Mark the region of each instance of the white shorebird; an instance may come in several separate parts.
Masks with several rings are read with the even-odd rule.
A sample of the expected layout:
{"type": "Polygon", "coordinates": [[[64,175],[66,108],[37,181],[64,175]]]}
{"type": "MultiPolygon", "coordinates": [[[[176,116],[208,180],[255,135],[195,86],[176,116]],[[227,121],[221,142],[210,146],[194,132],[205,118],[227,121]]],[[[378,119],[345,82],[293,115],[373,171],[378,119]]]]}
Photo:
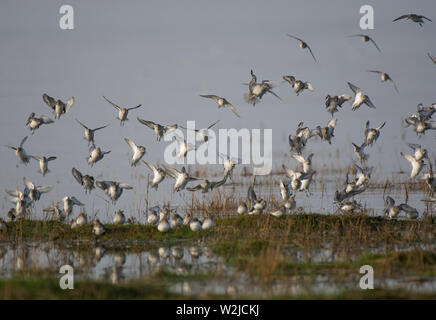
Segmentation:
{"type": "Polygon", "coordinates": [[[349,82],[347,82],[351,90],[354,92],[355,96],[353,100],[352,106],[352,110],[354,111],[358,109],[362,104],[366,104],[369,107],[374,109],[376,108],[373,104],[368,96],[363,94],[363,90],[354,85],[349,82]]]}
{"type": "Polygon", "coordinates": [[[58,158],[54,156],[49,157],[41,156],[43,157],[35,156],[31,156],[33,159],[39,162],[39,168],[38,172],[45,176],[46,173],[50,172],[49,168],[48,170],[48,162],[51,161],[55,160],[58,158]]]}
{"type": "Polygon", "coordinates": [[[178,128],[178,124],[170,125],[161,125],[152,121],[145,120],[138,117],[137,116],[137,120],[142,124],[152,129],[155,133],[157,137],[157,141],[159,141],[163,138],[165,134],[178,128]]]}
{"type": "Polygon", "coordinates": [[[359,37],[365,42],[371,41],[378,51],[381,52],[380,48],[378,46],[374,40],[370,37],[368,35],[362,34],[357,34],[349,36],[352,37],[359,37]]]}
{"type": "Polygon", "coordinates": [[[187,130],[192,130],[196,132],[201,138],[202,141],[204,142],[208,142],[209,140],[209,138],[208,133],[211,128],[217,124],[220,120],[218,120],[210,125],[206,128],[202,129],[194,129],[188,128],[181,126],[180,127],[187,130]]]}
{"type": "Polygon", "coordinates": [[[414,150],[414,156],[417,161],[418,161],[422,159],[428,159],[428,154],[427,149],[422,148],[421,145],[417,144],[410,144],[409,142],[408,146],[414,150]]]}
{"type": "Polygon", "coordinates": [[[353,143],[352,142],[354,152],[357,157],[360,161],[362,163],[366,162],[368,160],[369,156],[369,154],[366,154],[364,151],[365,147],[367,146],[365,142],[359,146],[353,143]]]}
{"type": "Polygon", "coordinates": [[[334,118],[328,122],[327,126],[322,128],[319,126],[317,126],[316,133],[320,136],[321,140],[326,141],[330,144],[331,144],[331,138],[334,137],[334,131],[336,126],[337,120],[337,118],[334,118]]]}
{"type": "Polygon", "coordinates": [[[229,109],[239,118],[240,118],[239,114],[237,112],[235,107],[228,101],[224,98],[216,95],[199,95],[202,97],[212,99],[217,103],[218,107],[219,108],[220,108],[224,107],[229,109]]]}
{"type": "Polygon", "coordinates": [[[258,198],[254,190],[255,180],[256,182],[256,176],[253,176],[253,179],[248,189],[247,196],[248,201],[250,204],[250,206],[248,214],[250,215],[263,213],[266,208],[267,202],[259,196],[258,198]]]}
{"type": "Polygon", "coordinates": [[[362,185],[364,186],[357,187],[353,187],[352,190],[348,191],[345,189],[341,191],[336,190],[334,197],[334,201],[337,202],[341,203],[345,200],[349,198],[359,194],[365,191],[366,190],[366,186],[362,185]]]}
{"type": "Polygon", "coordinates": [[[210,181],[207,179],[205,179],[199,184],[194,187],[187,187],[187,190],[190,191],[196,191],[200,190],[203,192],[201,193],[206,193],[225,184],[226,181],[228,176],[226,174],[221,180],[217,181],[210,181]]]}
{"type": "Polygon", "coordinates": [[[198,218],[193,218],[190,222],[189,224],[190,228],[193,232],[201,231],[202,229],[202,225],[198,218]]]}
{"type": "Polygon", "coordinates": [[[122,194],[124,189],[129,190],[134,189],[129,184],[123,183],[115,181],[96,181],[96,183],[97,187],[98,187],[104,191],[105,191],[112,201],[114,203],[117,201],[122,194]]]}
{"type": "Polygon", "coordinates": [[[73,197],[66,196],[61,200],[63,203],[63,209],[67,217],[69,217],[73,211],[73,208],[75,205],[80,206],[84,206],[84,204],[82,203],[73,196],[73,197]]]}
{"type": "Polygon", "coordinates": [[[290,84],[297,96],[302,92],[305,90],[308,90],[312,92],[314,91],[314,89],[311,84],[310,82],[304,82],[300,80],[295,80],[297,79],[293,76],[286,75],[282,77],[284,80],[290,84]]]}
{"type": "Polygon", "coordinates": [[[355,167],[357,171],[357,179],[355,182],[355,186],[358,187],[368,184],[369,180],[370,180],[373,169],[373,167],[366,168],[362,168],[360,167],[356,164],[354,164],[355,167]]]}
{"type": "Polygon", "coordinates": [[[343,213],[348,214],[353,213],[357,210],[359,210],[361,209],[361,205],[355,200],[350,200],[352,201],[347,201],[341,204],[339,208],[343,213]]]}
{"type": "Polygon", "coordinates": [[[165,214],[165,216],[160,218],[158,224],[157,228],[159,232],[165,233],[169,231],[171,228],[170,224],[169,224],[167,216],[165,214]]]}
{"type": "Polygon", "coordinates": [[[176,142],[177,140],[177,149],[178,147],[177,157],[181,159],[186,158],[188,152],[197,150],[197,146],[193,145],[192,144],[187,142],[186,139],[185,139],[181,137],[177,134],[174,134],[173,138],[176,142]]]}
{"type": "Polygon", "coordinates": [[[183,226],[189,225],[190,222],[192,217],[191,214],[192,213],[187,212],[189,213],[186,213],[183,219],[183,226]]]}
{"type": "Polygon", "coordinates": [[[94,139],[95,131],[97,131],[106,128],[108,125],[103,126],[92,129],[88,127],[81,122],[77,119],[75,119],[85,130],[84,138],[87,142],[88,140],[88,146],[90,145],[94,146],[94,139]]]}
{"type": "Polygon", "coordinates": [[[280,193],[282,198],[284,202],[288,201],[292,195],[292,192],[290,187],[290,183],[286,184],[281,180],[280,181],[280,193]]]}
{"type": "Polygon", "coordinates": [[[292,169],[284,167],[287,176],[291,179],[290,184],[291,189],[294,191],[299,191],[302,185],[302,180],[305,179],[309,175],[302,172],[292,170],[292,169]]]}
{"type": "Polygon", "coordinates": [[[135,165],[139,162],[146,152],[146,148],[143,146],[137,146],[131,139],[127,138],[125,138],[126,143],[129,145],[133,153],[132,157],[130,160],[130,165],[133,166],[137,166],[135,165]]]}
{"type": "Polygon", "coordinates": [[[147,223],[151,225],[155,225],[159,222],[159,218],[158,214],[160,211],[161,210],[159,206],[155,206],[148,209],[148,211],[149,211],[147,219],[147,223]]]}
{"type": "Polygon", "coordinates": [[[421,136],[425,134],[425,131],[430,130],[436,130],[436,123],[435,121],[431,121],[421,120],[420,117],[412,116],[405,119],[406,127],[410,126],[411,125],[413,126],[413,130],[417,133],[418,136],[421,136]]]}
{"type": "Polygon", "coordinates": [[[64,212],[59,208],[58,204],[55,204],[43,209],[43,212],[46,213],[51,214],[52,218],[53,219],[57,221],[65,221],[66,216],[64,212]]]}
{"type": "Polygon", "coordinates": [[[168,175],[174,179],[175,179],[175,183],[173,187],[173,190],[177,192],[183,190],[186,186],[188,182],[195,180],[199,180],[200,179],[190,176],[190,175],[186,170],[184,166],[183,166],[181,171],[179,171],[173,168],[168,167],[164,165],[163,165],[168,175]]]}
{"type": "Polygon", "coordinates": [[[265,93],[270,93],[276,97],[280,100],[282,99],[276,94],[272,91],[273,86],[268,80],[264,80],[260,83],[257,83],[257,78],[254,73],[252,69],[250,72],[252,78],[248,84],[249,90],[249,92],[244,94],[244,98],[246,102],[253,105],[253,106],[260,101],[265,93]]]}
{"type": "Polygon", "coordinates": [[[29,163],[30,157],[26,152],[23,147],[23,146],[26,141],[28,137],[29,136],[25,136],[21,141],[19,146],[17,147],[15,147],[7,145],[5,146],[15,151],[16,156],[19,158],[20,162],[26,165],[29,163]]]}
{"type": "Polygon", "coordinates": [[[411,20],[412,21],[419,24],[422,28],[423,22],[424,24],[424,19],[428,20],[428,21],[432,22],[432,20],[422,15],[419,15],[411,13],[412,14],[406,14],[399,17],[393,20],[393,22],[403,19],[411,20]]]}
{"type": "Polygon", "coordinates": [[[32,135],[41,125],[46,124],[50,124],[54,122],[52,119],[47,116],[43,115],[42,114],[39,118],[34,115],[36,114],[32,112],[28,118],[26,124],[27,128],[32,131],[32,135]]]}
{"type": "Polygon", "coordinates": [[[368,70],[368,72],[370,72],[380,74],[381,79],[381,83],[382,82],[390,81],[393,85],[395,90],[399,93],[398,89],[395,83],[390,76],[386,73],[381,71],[375,70],[368,70]]]}
{"type": "Polygon", "coordinates": [[[202,224],[202,230],[207,230],[212,229],[215,225],[215,223],[209,214],[207,214],[202,224]]]}
{"type": "Polygon", "coordinates": [[[42,98],[45,103],[53,110],[56,119],[60,119],[61,115],[66,113],[71,109],[75,102],[74,97],[69,98],[65,103],[59,99],[57,100],[56,100],[52,97],[48,96],[47,94],[43,94],[42,98]]]}
{"type": "Polygon", "coordinates": [[[305,122],[300,122],[297,127],[296,132],[294,136],[294,138],[292,138],[291,133],[288,138],[289,142],[289,146],[291,147],[291,152],[296,152],[297,154],[301,154],[310,138],[315,136],[318,134],[317,130],[312,130],[307,127],[303,127],[304,123],[305,122]]]}
{"type": "Polygon", "coordinates": [[[74,168],[72,168],[72,174],[73,176],[80,185],[82,185],[85,190],[85,194],[89,192],[90,193],[92,189],[94,189],[95,188],[94,183],[94,177],[93,177],[89,175],[82,175],[82,173],[76,169],[74,168]]]}
{"type": "Polygon", "coordinates": [[[127,118],[129,111],[139,108],[143,104],[140,104],[135,107],[127,108],[123,108],[112,102],[105,97],[103,96],[104,99],[109,103],[116,109],[118,110],[118,114],[117,119],[120,120],[120,125],[124,125],[124,122],[130,120],[127,118]]]}
{"type": "Polygon", "coordinates": [[[82,226],[86,224],[87,224],[88,221],[87,218],[86,214],[82,212],[83,213],[80,213],[78,217],[75,220],[76,225],[78,226],[82,226]]]}
{"type": "Polygon", "coordinates": [[[380,134],[380,130],[383,128],[386,123],[387,122],[383,122],[379,127],[375,128],[370,128],[370,122],[369,119],[366,123],[365,132],[364,130],[365,139],[365,143],[368,147],[370,145],[372,146],[374,142],[376,142],[380,134]]]}
{"type": "Polygon", "coordinates": [[[242,160],[238,158],[231,157],[222,153],[219,153],[219,157],[222,159],[224,168],[223,177],[229,176],[231,180],[232,178],[233,170],[237,164],[241,164],[242,162],[242,160]]]}
{"type": "Polygon", "coordinates": [[[166,171],[163,169],[159,167],[157,169],[155,166],[148,162],[144,160],[142,160],[145,165],[153,172],[153,177],[151,185],[152,188],[158,189],[158,185],[163,181],[166,175],[166,171]]]}
{"type": "Polygon", "coordinates": [[[347,94],[342,94],[338,96],[333,96],[327,95],[325,99],[325,105],[328,112],[333,116],[335,112],[338,112],[338,107],[342,107],[342,104],[347,101],[351,99],[351,96],[347,94]]]}
{"type": "Polygon", "coordinates": [[[303,156],[299,155],[292,155],[293,160],[294,159],[298,162],[303,165],[303,173],[310,173],[308,172],[312,171],[312,159],[314,154],[312,153],[305,159],[303,156]]]}
{"type": "Polygon", "coordinates": [[[110,153],[112,151],[102,151],[100,147],[93,147],[91,151],[89,156],[87,159],[88,164],[92,167],[95,163],[101,160],[105,155],[110,153]]]}
{"type": "Polygon", "coordinates": [[[400,152],[401,156],[406,160],[409,162],[412,167],[410,178],[413,178],[420,174],[420,173],[426,164],[425,164],[423,159],[417,160],[416,160],[414,156],[406,154],[405,154],[402,152],[400,152]]]}
{"type": "Polygon", "coordinates": [[[392,197],[388,196],[387,197],[385,202],[386,206],[384,210],[384,215],[389,217],[391,219],[396,218],[402,210],[403,211],[404,211],[409,219],[414,219],[418,218],[419,214],[417,210],[407,204],[403,203],[399,205],[395,205],[395,201],[392,197]]]}
{"type": "Polygon", "coordinates": [[[118,210],[114,216],[113,221],[114,224],[118,224],[120,225],[124,224],[126,219],[125,220],[125,216],[122,210],[118,210]]]}
{"type": "Polygon", "coordinates": [[[299,44],[300,48],[305,49],[307,48],[312,56],[315,62],[317,62],[317,61],[311,49],[307,43],[301,39],[292,35],[288,34],[286,35],[289,37],[295,39],[299,41],[299,44]]]}
{"type": "Polygon", "coordinates": [[[419,120],[424,121],[430,120],[432,116],[436,111],[436,103],[434,103],[430,106],[426,107],[424,107],[422,103],[419,103],[417,106],[417,114],[415,115],[419,120]]]}
{"type": "Polygon", "coordinates": [[[94,235],[99,236],[103,235],[106,232],[104,227],[102,223],[98,220],[100,219],[95,219],[93,223],[93,228],[92,230],[94,235]]]}
{"type": "Polygon", "coordinates": [[[270,214],[276,217],[280,217],[285,214],[286,214],[287,210],[285,206],[284,205],[282,206],[277,210],[273,211],[268,214],[270,214]]]}
{"type": "Polygon", "coordinates": [[[248,208],[246,202],[241,202],[238,207],[237,209],[237,213],[240,215],[244,215],[248,213],[248,208]]]}
{"type": "Polygon", "coordinates": [[[179,214],[175,213],[174,212],[169,222],[170,223],[170,227],[173,229],[180,227],[183,225],[183,219],[179,214]]]}
{"type": "Polygon", "coordinates": [[[34,202],[39,201],[42,194],[46,193],[52,190],[52,186],[35,186],[31,181],[24,177],[23,181],[26,187],[24,193],[27,193],[29,198],[34,202]]]}

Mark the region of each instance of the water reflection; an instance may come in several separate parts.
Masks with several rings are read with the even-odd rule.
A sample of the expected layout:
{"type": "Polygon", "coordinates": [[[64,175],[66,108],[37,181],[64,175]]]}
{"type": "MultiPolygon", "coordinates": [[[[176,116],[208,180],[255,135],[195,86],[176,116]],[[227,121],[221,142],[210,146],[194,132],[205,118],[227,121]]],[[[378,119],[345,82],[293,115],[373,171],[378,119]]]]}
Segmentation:
{"type": "MultiPolygon", "coordinates": [[[[0,273],[3,277],[20,276],[23,272],[27,275],[37,275],[44,271],[47,275],[58,275],[59,269],[63,264],[73,265],[75,277],[84,280],[88,279],[101,280],[114,284],[130,281],[150,278],[158,274],[172,292],[188,296],[227,295],[231,297],[267,297],[310,293],[327,294],[336,293],[346,289],[357,289],[360,273],[337,278],[327,274],[315,276],[298,274],[290,268],[286,275],[278,281],[269,282],[259,281],[242,272],[235,270],[225,263],[206,246],[194,245],[151,246],[139,251],[121,250],[100,244],[91,248],[68,242],[39,242],[13,243],[0,243],[0,273]]],[[[346,257],[347,261],[357,259],[361,251],[357,248],[338,248],[326,245],[326,247],[313,249],[284,247],[281,252],[287,261],[298,263],[307,262],[313,264],[340,261],[346,257]]],[[[377,287],[400,288],[407,290],[436,293],[436,277],[406,277],[401,278],[377,279],[377,287]]],[[[410,250],[418,247],[427,250],[435,250],[436,245],[428,245],[408,244],[373,248],[369,252],[380,253],[390,250],[410,250]]]]}

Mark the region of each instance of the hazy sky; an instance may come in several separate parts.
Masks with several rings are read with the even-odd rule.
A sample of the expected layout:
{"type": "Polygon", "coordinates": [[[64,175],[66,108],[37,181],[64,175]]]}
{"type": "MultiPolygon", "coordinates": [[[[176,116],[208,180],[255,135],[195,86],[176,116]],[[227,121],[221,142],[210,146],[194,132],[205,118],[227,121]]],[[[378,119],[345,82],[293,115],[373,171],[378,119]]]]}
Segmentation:
{"type": "MultiPolygon", "coordinates": [[[[436,1],[426,1],[231,1],[13,1],[0,2],[0,63],[1,145],[18,145],[22,138],[31,132],[24,126],[30,112],[53,116],[41,97],[45,93],[64,100],[74,95],[76,102],[71,111],[54,124],[42,127],[26,141],[25,148],[29,154],[55,156],[59,158],[50,164],[51,173],[44,177],[37,173],[38,163],[32,160],[29,165],[16,167],[18,161],[12,150],[3,147],[0,157],[0,190],[22,187],[22,177],[26,176],[39,185],[56,185],[55,191],[43,200],[46,205],[52,198],[59,199],[69,192],[88,204],[94,199],[98,208],[103,202],[98,198],[85,196],[71,174],[72,166],[107,180],[114,178],[138,186],[137,194],[144,193],[143,183],[138,185],[134,174],[150,173],[144,165],[132,170],[127,162],[131,151],[122,138],[129,137],[139,144],[147,147],[146,159],[154,163],[162,158],[165,142],[158,143],[153,132],[135,120],[137,116],[165,124],[177,123],[186,126],[186,120],[195,120],[200,128],[220,119],[219,128],[273,128],[273,152],[280,154],[288,151],[286,138],[302,120],[310,127],[325,126],[332,116],[324,110],[324,97],[328,94],[352,93],[347,85],[347,80],[365,90],[378,109],[373,110],[363,106],[353,113],[349,103],[336,115],[338,121],[332,146],[318,140],[310,141],[306,152],[315,152],[314,167],[335,166],[339,163],[335,155],[339,149],[341,165],[353,163],[351,141],[361,144],[366,120],[371,120],[372,127],[388,121],[377,143],[370,151],[370,165],[377,166],[377,172],[386,174],[401,169],[409,170],[409,166],[399,155],[399,151],[410,152],[405,142],[422,143],[434,156],[435,132],[429,132],[420,140],[410,128],[403,130],[402,118],[416,111],[416,105],[421,102],[427,106],[436,101],[436,66],[426,56],[428,51],[436,56],[436,1]],[[275,91],[284,101],[267,94],[255,108],[244,101],[243,94],[247,89],[242,83],[249,81],[252,68],[259,79],[269,79],[277,84],[275,91]],[[113,152],[91,169],[86,162],[88,151],[82,128],[75,122],[75,117],[93,128],[107,123],[111,126],[95,134],[97,145],[113,152]],[[142,103],[141,108],[131,112],[129,120],[123,128],[116,119],[116,111],[103,99],[102,94],[120,105],[134,106],[142,103]],[[304,92],[297,97],[288,84],[282,82],[282,75],[293,75],[298,79],[312,82],[315,92],[304,92]],[[218,110],[216,104],[198,96],[210,93],[224,96],[236,106],[241,118],[237,118],[228,110],[218,110]],[[360,5],[372,4],[375,14],[375,29],[363,31],[359,29],[360,5]],[[75,9],[75,30],[59,29],[59,8],[66,3],[75,9]],[[426,15],[435,22],[426,22],[422,28],[409,21],[391,22],[394,18],[409,12],[426,15]],[[377,75],[365,71],[369,69],[380,69],[390,74],[401,92],[397,94],[390,83],[381,83],[377,75]],[[299,49],[297,41],[287,37],[286,33],[294,34],[308,42],[319,62],[315,63],[307,50],[299,49]],[[347,36],[363,32],[373,37],[381,49],[381,54],[369,43],[347,36]]],[[[121,197],[126,201],[136,198],[131,190],[121,197]]],[[[281,166],[283,157],[276,155],[275,166],[281,166]]],[[[285,164],[295,167],[295,161],[288,159],[285,164]]],[[[160,191],[154,194],[159,201],[163,196],[160,191]]],[[[3,206],[11,206],[8,202],[2,197],[3,206]]],[[[211,171],[221,171],[222,167],[216,166],[211,171]]],[[[100,189],[93,193],[104,196],[100,189]]]]}

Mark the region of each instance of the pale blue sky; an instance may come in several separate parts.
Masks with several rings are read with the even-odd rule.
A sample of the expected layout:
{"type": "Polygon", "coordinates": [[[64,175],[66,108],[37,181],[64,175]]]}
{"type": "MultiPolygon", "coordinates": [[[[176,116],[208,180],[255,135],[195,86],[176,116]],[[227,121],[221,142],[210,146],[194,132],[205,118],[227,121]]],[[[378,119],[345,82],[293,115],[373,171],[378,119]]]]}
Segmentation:
{"type": "MultiPolygon", "coordinates": [[[[69,192],[88,204],[95,199],[97,208],[102,202],[99,198],[86,198],[71,174],[71,167],[97,175],[103,171],[103,179],[115,178],[137,186],[127,159],[131,153],[123,138],[128,137],[148,148],[146,159],[154,163],[162,157],[165,144],[156,142],[153,132],[136,121],[137,116],[162,123],[186,125],[186,120],[195,120],[201,128],[220,118],[219,128],[273,128],[273,150],[279,154],[289,149],[285,137],[294,131],[300,121],[311,127],[325,124],[332,118],[324,109],[324,97],[328,94],[351,93],[347,80],[364,89],[378,108],[374,110],[364,107],[353,113],[349,103],[336,115],[338,122],[332,146],[320,141],[310,141],[307,152],[315,152],[314,166],[336,165],[336,157],[327,157],[340,149],[340,163],[352,163],[351,141],[358,143],[362,141],[365,121],[370,119],[373,126],[388,121],[377,143],[371,150],[370,164],[387,175],[392,171],[409,168],[398,152],[410,152],[402,138],[402,118],[416,110],[416,105],[421,102],[428,105],[436,101],[436,66],[426,57],[427,51],[436,56],[435,30],[436,22],[426,22],[422,28],[409,21],[391,22],[394,18],[409,12],[423,14],[436,21],[436,1],[247,1],[1,1],[0,6],[0,100],[3,116],[0,120],[1,144],[17,145],[25,135],[31,135],[24,123],[31,112],[53,116],[40,97],[44,93],[65,99],[73,95],[77,101],[70,112],[54,124],[41,128],[27,140],[25,148],[29,154],[58,156],[58,160],[50,163],[51,173],[44,178],[37,173],[38,164],[32,160],[29,165],[16,167],[17,159],[11,150],[4,148],[0,155],[0,190],[22,186],[22,177],[26,176],[39,185],[58,184],[54,193],[45,199],[46,204],[53,196],[58,200],[69,192]],[[279,84],[275,91],[284,101],[267,94],[255,108],[242,100],[246,87],[241,84],[250,80],[250,69],[254,70],[259,79],[268,79],[279,84]],[[110,127],[96,134],[96,144],[113,153],[92,169],[85,163],[88,151],[81,127],[75,122],[74,117],[94,128],[110,122],[110,127]],[[363,32],[359,28],[359,7],[364,4],[373,5],[375,13],[375,30],[365,31],[381,46],[381,54],[371,45],[349,35],[363,32]],[[143,107],[132,112],[128,123],[123,128],[117,123],[115,110],[103,100],[102,94],[122,105],[133,106],[142,103],[143,107]],[[313,83],[315,93],[305,92],[297,97],[288,85],[280,82],[285,73],[313,83]],[[68,3],[75,8],[75,30],[65,32],[59,28],[59,7],[68,3]],[[242,118],[236,118],[229,110],[218,110],[214,102],[198,97],[206,93],[222,95],[235,105],[242,118]],[[380,69],[389,73],[396,82],[400,91],[399,96],[388,82],[381,84],[377,75],[365,72],[369,69],[380,69]],[[309,52],[300,49],[297,42],[287,37],[286,33],[294,34],[308,42],[319,62],[315,64],[309,52]]],[[[421,143],[434,155],[435,139],[432,131],[421,140],[408,128],[405,137],[406,142],[421,143]]],[[[144,165],[136,169],[141,174],[150,172],[144,165]]],[[[133,192],[126,192],[125,201],[132,201],[133,192]]],[[[282,164],[282,157],[276,157],[277,166],[282,164]]],[[[163,195],[158,191],[156,198],[161,201],[163,195]]],[[[293,160],[286,160],[287,165],[294,166],[293,160]]],[[[136,192],[144,192],[142,183],[136,192]]],[[[99,189],[95,194],[104,195],[99,189]]]]}

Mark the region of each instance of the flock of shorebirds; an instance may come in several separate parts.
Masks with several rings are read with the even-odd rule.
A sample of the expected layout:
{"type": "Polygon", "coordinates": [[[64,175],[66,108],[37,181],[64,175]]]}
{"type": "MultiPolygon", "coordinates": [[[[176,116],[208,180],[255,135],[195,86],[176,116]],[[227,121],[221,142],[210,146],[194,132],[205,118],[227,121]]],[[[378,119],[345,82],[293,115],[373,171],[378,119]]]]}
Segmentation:
{"type": "MultiPolygon", "coordinates": [[[[325,107],[332,117],[325,127],[318,126],[312,130],[300,122],[294,135],[289,135],[289,142],[292,158],[298,162],[300,169],[284,168],[289,181],[280,180],[280,192],[283,202],[279,207],[267,212],[276,217],[296,211],[295,192],[308,192],[315,172],[312,167],[313,152],[305,157],[303,153],[310,138],[317,136],[331,145],[337,121],[333,116],[346,102],[351,100],[351,109],[356,112],[363,104],[375,110],[375,106],[364,90],[349,82],[347,83],[354,96],[345,93],[336,95],[327,95],[325,99],[325,107]]],[[[216,181],[204,179],[195,186],[188,187],[188,183],[202,179],[194,177],[183,167],[180,171],[165,165],[158,167],[142,159],[146,153],[146,148],[137,144],[127,136],[125,140],[133,153],[129,164],[134,167],[142,162],[153,172],[152,189],[157,189],[167,175],[175,180],[173,191],[178,192],[184,190],[206,193],[225,184],[236,166],[242,162],[238,159],[220,153],[224,166],[223,178],[216,181]]],[[[354,212],[361,209],[361,205],[355,200],[348,200],[365,191],[368,185],[374,168],[366,166],[369,155],[365,150],[376,142],[386,121],[373,129],[367,120],[364,132],[364,141],[360,144],[353,143],[354,153],[360,165],[353,163],[358,174],[352,179],[347,172],[344,189],[336,191],[334,199],[343,213],[354,212]]],[[[156,206],[150,207],[146,223],[157,226],[159,232],[165,232],[183,225],[189,225],[193,231],[212,228],[215,222],[208,213],[202,218],[192,217],[189,213],[182,217],[167,204],[162,207],[156,206]]],[[[6,190],[15,206],[7,213],[10,220],[29,217],[32,209],[41,196],[51,190],[52,186],[38,186],[24,177],[24,189],[6,190]]],[[[431,191],[427,201],[435,202],[436,177],[433,173],[427,150],[418,144],[409,144],[414,154],[400,154],[411,166],[411,180],[421,174],[428,160],[429,172],[421,175],[431,191]]],[[[84,189],[86,194],[90,193],[96,186],[107,194],[114,205],[125,190],[133,189],[130,185],[119,181],[95,181],[94,177],[72,167],[72,174],[75,179],[84,189]]],[[[74,219],[69,219],[75,206],[84,207],[83,203],[73,196],[65,196],[60,202],[42,210],[53,218],[62,221],[68,220],[72,228],[87,224],[89,219],[83,211],[74,219]]],[[[430,120],[436,110],[436,103],[427,108],[420,104],[416,112],[405,119],[406,126],[412,126],[417,135],[422,136],[428,130],[436,130],[436,122],[430,120]]],[[[246,84],[249,91],[243,95],[246,102],[255,106],[268,93],[280,99],[273,90],[274,86],[269,80],[258,81],[255,73],[251,69],[251,80],[246,84]]],[[[77,123],[84,128],[84,135],[89,147],[88,164],[92,167],[112,151],[103,150],[95,144],[95,133],[109,125],[91,128],[77,119],[77,123]]],[[[248,188],[247,201],[241,202],[237,209],[238,214],[261,214],[267,210],[267,202],[256,194],[254,190],[256,179],[255,175],[248,188]]],[[[48,167],[50,162],[56,160],[55,156],[42,156],[28,155],[23,147],[29,136],[25,136],[18,146],[6,146],[14,151],[20,162],[26,165],[33,159],[39,163],[39,172],[44,176],[50,171],[48,167]]],[[[74,97],[65,101],[43,94],[42,99],[52,110],[57,121],[71,110],[75,102],[74,97]]],[[[395,200],[389,196],[385,200],[386,204],[385,215],[393,219],[402,211],[411,219],[419,217],[418,210],[405,203],[395,206],[395,200]]],[[[140,123],[153,130],[159,142],[169,132],[179,128],[188,129],[177,125],[166,125],[136,117],[140,123]]],[[[306,90],[315,91],[310,82],[299,80],[290,75],[284,75],[282,79],[291,86],[297,96],[306,90]]],[[[32,112],[27,120],[26,125],[32,134],[42,126],[52,124],[55,120],[43,115],[38,117],[32,112]]],[[[117,118],[122,126],[128,121],[129,112],[141,107],[141,105],[129,108],[121,107],[103,96],[105,100],[117,110],[118,114],[117,118]]],[[[214,100],[219,108],[227,108],[240,118],[237,110],[226,98],[208,94],[200,97],[214,100]]],[[[198,149],[176,134],[175,139],[178,143],[178,157],[185,158],[188,152],[198,149]]],[[[402,15],[393,21],[408,19],[422,26],[426,17],[414,14],[402,15]]],[[[122,210],[117,210],[113,218],[113,223],[118,224],[134,222],[133,218],[127,219],[122,210]]],[[[300,38],[288,34],[289,37],[298,41],[301,49],[308,49],[315,62],[318,62],[310,46],[300,38]]],[[[208,132],[218,121],[204,129],[195,130],[205,144],[209,141],[208,132]]],[[[99,219],[93,219],[93,231],[96,236],[104,234],[105,230],[99,219]]],[[[375,70],[368,71],[380,75],[382,82],[390,81],[398,92],[397,86],[386,72],[375,70]]],[[[351,35],[360,37],[366,42],[371,41],[377,50],[381,51],[373,39],[364,34],[351,35]]],[[[0,231],[7,228],[6,221],[0,217],[0,231]]],[[[431,61],[436,64],[436,59],[428,53],[431,61]]]]}

